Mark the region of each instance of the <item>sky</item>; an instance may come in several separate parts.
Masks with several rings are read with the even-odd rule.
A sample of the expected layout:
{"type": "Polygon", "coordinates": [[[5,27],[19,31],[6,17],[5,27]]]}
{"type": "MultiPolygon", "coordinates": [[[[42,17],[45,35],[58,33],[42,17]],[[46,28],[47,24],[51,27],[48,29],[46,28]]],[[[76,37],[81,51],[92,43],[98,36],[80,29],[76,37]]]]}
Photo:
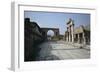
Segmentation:
{"type": "Polygon", "coordinates": [[[59,28],[60,34],[64,35],[66,30],[67,30],[66,26],[67,27],[66,23],[67,23],[70,17],[73,21],[74,19],[74,26],[77,27],[81,25],[89,25],[90,23],[90,14],[76,13],[71,13],[57,12],[42,12],[38,11],[40,12],[34,11],[24,11],[24,18],[30,18],[30,21],[33,21],[37,23],[40,27],[40,28],[44,27],[49,28],[59,28]]]}

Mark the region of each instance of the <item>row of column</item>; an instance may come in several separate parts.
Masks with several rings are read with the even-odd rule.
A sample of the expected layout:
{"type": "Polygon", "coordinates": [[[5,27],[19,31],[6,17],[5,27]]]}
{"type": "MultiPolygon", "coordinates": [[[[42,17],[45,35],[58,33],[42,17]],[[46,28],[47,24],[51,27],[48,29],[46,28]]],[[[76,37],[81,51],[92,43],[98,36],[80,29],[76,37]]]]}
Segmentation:
{"type": "MultiPolygon", "coordinates": [[[[71,42],[74,43],[74,37],[74,33],[73,26],[69,27],[71,28],[67,28],[68,31],[66,35],[66,40],[67,42],[71,42]]],[[[77,38],[75,38],[76,39],[77,39],[78,44],[79,43],[83,42],[81,43],[86,44],[86,42],[85,33],[83,32],[81,37],[80,38],[80,33],[76,34],[78,35],[77,38]]]]}
{"type": "Polygon", "coordinates": [[[66,41],[70,42],[74,42],[74,25],[69,25],[71,26],[67,27],[68,32],[67,33],[66,37],[66,41]]]}
{"type": "Polygon", "coordinates": [[[78,36],[77,39],[78,37],[77,42],[80,43],[86,44],[86,42],[85,33],[83,31],[82,36],[83,37],[80,37],[80,33],[76,35],[78,35],[78,36]]]}
{"type": "Polygon", "coordinates": [[[66,36],[66,40],[67,42],[71,42],[74,43],[74,39],[77,39],[77,43],[81,43],[86,44],[86,39],[84,33],[82,33],[82,37],[80,37],[80,32],[78,35],[77,33],[77,38],[74,38],[74,35],[76,34],[71,34],[68,32],[66,36]],[[72,37],[72,35],[73,35],[73,36],[72,37]]]}
{"type": "Polygon", "coordinates": [[[74,21],[70,18],[68,22],[67,21],[67,26],[66,39],[67,42],[72,42],[73,44],[76,39],[78,43],[82,43],[81,42],[85,44],[86,44],[86,40],[84,31],[80,33],[77,33],[78,37],[77,35],[77,38],[74,37],[75,33],[74,35],[74,21]]]}

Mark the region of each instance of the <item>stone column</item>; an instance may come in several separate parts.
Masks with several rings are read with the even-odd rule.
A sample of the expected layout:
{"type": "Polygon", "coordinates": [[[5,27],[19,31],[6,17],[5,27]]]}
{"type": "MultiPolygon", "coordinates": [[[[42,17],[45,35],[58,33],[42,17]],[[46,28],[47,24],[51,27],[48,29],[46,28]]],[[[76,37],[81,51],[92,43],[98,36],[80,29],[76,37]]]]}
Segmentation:
{"type": "Polygon", "coordinates": [[[83,42],[84,40],[83,44],[87,44],[86,43],[85,33],[83,31],[83,42]]]}
{"type": "Polygon", "coordinates": [[[70,32],[71,29],[69,25],[69,42],[71,42],[71,30],[70,32]]]}
{"type": "Polygon", "coordinates": [[[67,35],[66,39],[68,43],[68,35],[69,37],[68,30],[68,26],[67,29],[67,34],[66,37],[67,35]]]}
{"type": "Polygon", "coordinates": [[[68,43],[68,33],[66,33],[66,40],[68,43]]]}
{"type": "Polygon", "coordinates": [[[67,36],[67,40],[69,43],[69,32],[67,36]]]}
{"type": "Polygon", "coordinates": [[[71,31],[73,32],[71,32],[72,38],[72,43],[74,43],[74,25],[72,23],[71,29],[72,27],[71,31]]]}
{"type": "Polygon", "coordinates": [[[78,43],[80,43],[80,37],[78,33],[78,43]]]}
{"type": "Polygon", "coordinates": [[[68,33],[66,33],[66,40],[68,43],[68,33]]]}

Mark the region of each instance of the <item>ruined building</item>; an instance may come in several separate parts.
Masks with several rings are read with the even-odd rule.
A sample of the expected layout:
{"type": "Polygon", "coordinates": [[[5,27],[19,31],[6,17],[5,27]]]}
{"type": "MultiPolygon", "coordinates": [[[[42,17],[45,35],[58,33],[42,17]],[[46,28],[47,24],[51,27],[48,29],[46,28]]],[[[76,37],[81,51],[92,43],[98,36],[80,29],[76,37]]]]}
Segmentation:
{"type": "Polygon", "coordinates": [[[67,31],[65,33],[65,40],[68,42],[76,43],[85,44],[90,44],[90,25],[84,25],[86,26],[82,25],[76,28],[74,27],[75,25],[73,20],[72,19],[68,19],[70,20],[67,22],[67,31]]]}
{"type": "Polygon", "coordinates": [[[41,29],[40,28],[36,22],[30,22],[30,19],[29,18],[25,18],[24,27],[24,61],[31,61],[35,60],[36,56],[40,49],[37,47],[42,41],[43,43],[44,37],[42,35],[41,29]]]}

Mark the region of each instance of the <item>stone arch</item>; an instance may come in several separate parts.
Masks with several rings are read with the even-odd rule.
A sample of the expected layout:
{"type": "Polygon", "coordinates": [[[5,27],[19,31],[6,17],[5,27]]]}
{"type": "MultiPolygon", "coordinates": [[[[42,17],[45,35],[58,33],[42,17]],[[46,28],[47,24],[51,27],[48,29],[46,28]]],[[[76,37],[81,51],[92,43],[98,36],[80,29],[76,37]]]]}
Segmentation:
{"type": "Polygon", "coordinates": [[[48,35],[46,36],[54,36],[54,34],[55,34],[53,30],[48,30],[46,34],[48,35]]]}
{"type": "Polygon", "coordinates": [[[55,34],[53,30],[48,30],[47,33],[47,39],[50,40],[51,40],[54,35],[55,34]]]}
{"type": "Polygon", "coordinates": [[[43,36],[46,38],[47,38],[48,34],[48,32],[49,30],[53,32],[54,32],[54,36],[57,37],[59,36],[59,28],[41,28],[43,36]]]}

